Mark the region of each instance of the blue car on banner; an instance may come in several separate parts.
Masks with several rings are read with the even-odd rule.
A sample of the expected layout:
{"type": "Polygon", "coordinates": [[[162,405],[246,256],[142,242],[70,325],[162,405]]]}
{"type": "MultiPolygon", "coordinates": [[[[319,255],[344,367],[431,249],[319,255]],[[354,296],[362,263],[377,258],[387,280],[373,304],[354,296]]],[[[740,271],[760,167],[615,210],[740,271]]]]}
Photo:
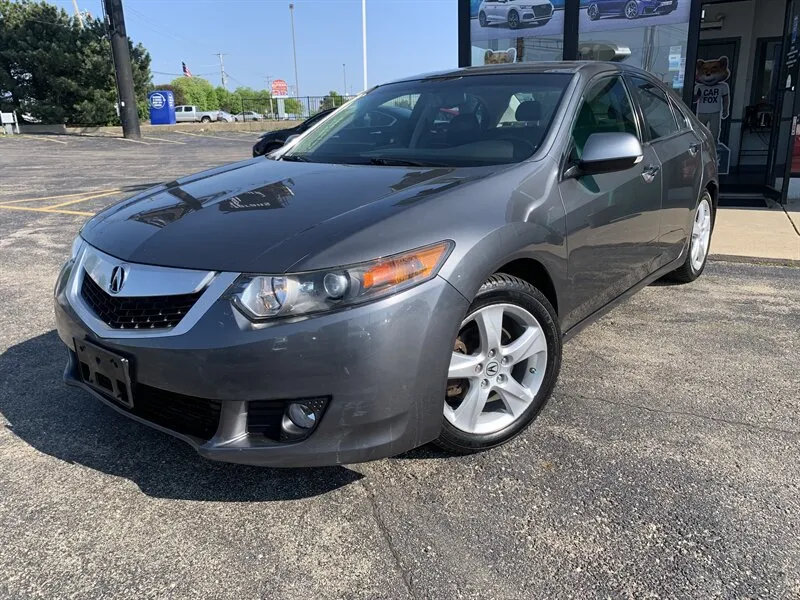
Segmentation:
{"type": "Polygon", "coordinates": [[[592,0],[588,4],[587,14],[590,19],[594,21],[604,17],[624,17],[628,19],[635,19],[642,16],[657,15],[665,15],[671,13],[677,9],[678,5],[678,0],[592,0]]]}

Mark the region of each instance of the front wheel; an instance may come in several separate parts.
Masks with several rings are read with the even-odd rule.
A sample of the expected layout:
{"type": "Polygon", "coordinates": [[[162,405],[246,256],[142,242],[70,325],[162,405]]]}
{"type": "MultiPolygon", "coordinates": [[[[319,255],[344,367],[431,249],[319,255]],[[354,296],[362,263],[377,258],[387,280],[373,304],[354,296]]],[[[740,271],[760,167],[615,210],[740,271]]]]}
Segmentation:
{"type": "Polygon", "coordinates": [[[481,11],[479,15],[479,25],[482,27],[487,27],[488,23],[488,20],[486,15],[485,12],[481,11]]]}
{"type": "Polygon", "coordinates": [[[587,11],[588,17],[591,21],[595,21],[599,20],[600,16],[600,11],[599,7],[596,2],[589,6],[587,11]]]}
{"type": "Polygon", "coordinates": [[[545,296],[531,285],[515,277],[496,273],[483,284],[462,323],[455,342],[448,373],[442,433],[436,443],[447,451],[463,454],[484,450],[506,443],[530,425],[550,397],[559,373],[561,361],[561,334],[554,309],[545,296]]]}
{"type": "Polygon", "coordinates": [[[509,12],[508,21],[508,25],[510,29],[515,30],[519,28],[520,22],[518,13],[514,10],[509,12]]]}
{"type": "Polygon", "coordinates": [[[682,283],[687,283],[696,280],[703,272],[707,262],[715,216],[711,197],[708,191],[703,192],[695,212],[691,236],[688,247],[688,252],[685,262],[681,267],[669,274],[666,278],[682,283]]]}
{"type": "Polygon", "coordinates": [[[639,9],[638,4],[636,0],[631,0],[625,5],[624,12],[626,19],[636,19],[639,15],[639,9]]]}
{"type": "Polygon", "coordinates": [[[203,123],[207,123],[211,121],[210,117],[208,116],[204,116],[201,118],[201,122],[203,123]]]}

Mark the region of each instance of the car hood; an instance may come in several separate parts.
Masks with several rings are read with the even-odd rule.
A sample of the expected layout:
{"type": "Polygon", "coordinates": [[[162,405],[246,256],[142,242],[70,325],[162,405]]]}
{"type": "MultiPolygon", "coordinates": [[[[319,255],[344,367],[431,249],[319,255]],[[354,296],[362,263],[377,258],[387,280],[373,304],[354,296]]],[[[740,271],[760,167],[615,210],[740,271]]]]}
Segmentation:
{"type": "Polygon", "coordinates": [[[107,209],[90,220],[81,233],[85,240],[102,251],[128,262],[193,269],[244,272],[283,272],[308,254],[317,253],[352,232],[354,226],[363,227],[432,194],[457,187],[489,173],[484,169],[418,168],[287,162],[256,158],[178,180],[150,189],[107,209]],[[374,215],[363,213],[373,209],[374,215]]]}

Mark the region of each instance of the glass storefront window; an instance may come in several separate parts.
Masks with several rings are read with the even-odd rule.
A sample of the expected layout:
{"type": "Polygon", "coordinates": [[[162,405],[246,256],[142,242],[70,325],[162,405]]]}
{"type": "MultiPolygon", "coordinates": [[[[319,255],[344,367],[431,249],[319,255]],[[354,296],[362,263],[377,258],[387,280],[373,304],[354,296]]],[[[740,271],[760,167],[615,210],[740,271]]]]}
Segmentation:
{"type": "Polygon", "coordinates": [[[613,60],[630,64],[650,72],[669,85],[679,94],[683,92],[691,1],[687,0],[581,0],[578,58],[582,60],[613,60]]]}

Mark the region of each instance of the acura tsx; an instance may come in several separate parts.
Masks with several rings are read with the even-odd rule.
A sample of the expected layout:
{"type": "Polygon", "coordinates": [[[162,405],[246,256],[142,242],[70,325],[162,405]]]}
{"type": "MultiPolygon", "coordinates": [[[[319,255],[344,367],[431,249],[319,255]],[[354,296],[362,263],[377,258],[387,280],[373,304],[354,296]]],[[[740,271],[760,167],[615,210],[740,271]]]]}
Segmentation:
{"type": "Polygon", "coordinates": [[[614,63],[533,63],[469,68],[411,78],[376,87],[347,104],[274,153],[165,183],[103,210],[83,227],[55,284],[57,332],[69,350],[64,379],[135,420],[181,438],[210,459],[261,465],[302,466],[350,463],[395,455],[433,441],[452,453],[476,452],[507,442],[531,424],[547,401],[559,375],[563,342],[625,298],[659,277],[689,283],[704,271],[714,220],[718,189],[714,140],[673,92],[648,73],[614,63]]]}

